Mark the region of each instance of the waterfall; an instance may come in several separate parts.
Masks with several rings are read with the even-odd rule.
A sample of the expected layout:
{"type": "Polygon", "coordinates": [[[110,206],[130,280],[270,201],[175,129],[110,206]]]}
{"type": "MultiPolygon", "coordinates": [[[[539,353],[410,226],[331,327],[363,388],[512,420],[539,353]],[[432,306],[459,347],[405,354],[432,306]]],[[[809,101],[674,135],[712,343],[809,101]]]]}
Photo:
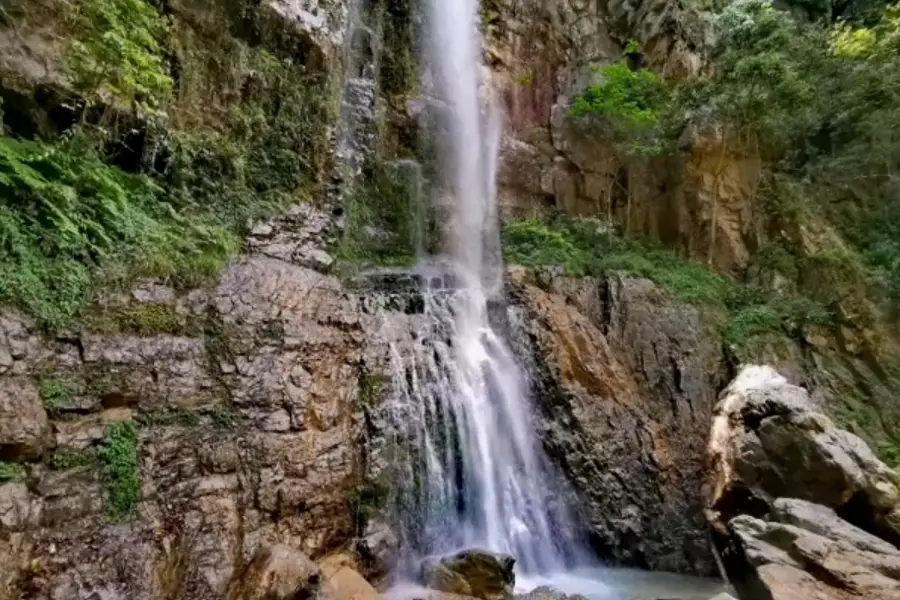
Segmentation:
{"type": "Polygon", "coordinates": [[[497,218],[495,182],[501,126],[498,109],[485,99],[480,82],[482,45],[477,25],[477,0],[428,0],[427,62],[439,115],[443,184],[452,198],[451,214],[444,226],[446,252],[438,261],[424,262],[418,267],[424,300],[421,314],[385,316],[384,333],[390,341],[394,392],[392,420],[404,439],[402,455],[395,457],[398,496],[394,505],[403,524],[401,533],[411,567],[422,556],[473,547],[514,555],[522,572],[558,572],[578,554],[558,484],[535,435],[528,379],[504,339],[489,321],[489,306],[498,306],[503,281],[497,218]]]}

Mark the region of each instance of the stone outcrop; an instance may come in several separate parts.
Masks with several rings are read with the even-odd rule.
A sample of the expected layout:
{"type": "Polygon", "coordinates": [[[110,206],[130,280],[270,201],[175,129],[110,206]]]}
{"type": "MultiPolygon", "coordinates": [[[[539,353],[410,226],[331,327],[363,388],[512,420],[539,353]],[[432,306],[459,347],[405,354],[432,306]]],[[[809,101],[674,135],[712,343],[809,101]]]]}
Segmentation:
{"type": "Polygon", "coordinates": [[[511,269],[509,277],[525,342],[535,356],[535,397],[539,410],[537,426],[549,455],[558,463],[577,494],[570,505],[578,508],[599,554],[623,563],[656,569],[705,574],[715,573],[700,489],[704,479],[705,441],[717,391],[723,382],[725,368],[715,337],[708,335],[709,318],[694,307],[675,301],[649,281],[614,274],[604,279],[574,279],[543,271],[530,280],[526,270],[511,269]]]}
{"type": "MultiPolygon", "coordinates": [[[[308,254],[302,249],[281,254],[256,237],[258,250],[229,267],[216,287],[182,294],[159,284],[140,284],[133,295],[109,299],[107,317],[123,310],[182,315],[193,325],[175,333],[77,331],[57,340],[42,340],[30,323],[9,313],[2,322],[0,354],[10,357],[0,378],[0,445],[3,460],[15,459],[22,468],[22,480],[0,485],[0,599],[28,589],[33,596],[67,600],[100,593],[132,598],[220,598],[240,571],[276,572],[278,581],[295,573],[278,571],[295,548],[315,557],[350,543],[359,527],[349,497],[363,484],[359,374],[366,323],[355,299],[344,291],[337,279],[306,267],[308,254]],[[109,520],[108,466],[103,454],[110,423],[135,423],[137,434],[137,504],[124,523],[109,520]],[[257,560],[251,560],[258,548],[275,548],[257,560]]],[[[304,233],[292,223],[299,244],[325,248],[330,232],[304,233]]],[[[374,548],[383,555],[387,550],[373,538],[374,548]]],[[[283,244],[276,231],[270,243],[283,244]]]]}
{"type": "Polygon", "coordinates": [[[813,598],[829,600],[897,598],[900,593],[900,528],[900,476],[877,459],[865,443],[856,436],[835,426],[813,403],[805,390],[790,384],[770,367],[746,367],[724,392],[716,411],[709,444],[710,480],[707,489],[709,505],[708,516],[723,546],[726,566],[744,598],[766,597],[778,600],[813,598]]]}
{"type": "Polygon", "coordinates": [[[427,587],[443,592],[477,598],[484,600],[511,600],[515,582],[515,576],[513,570],[515,559],[510,556],[496,555],[489,552],[474,550],[467,550],[452,556],[424,561],[421,568],[421,580],[427,587]]]}

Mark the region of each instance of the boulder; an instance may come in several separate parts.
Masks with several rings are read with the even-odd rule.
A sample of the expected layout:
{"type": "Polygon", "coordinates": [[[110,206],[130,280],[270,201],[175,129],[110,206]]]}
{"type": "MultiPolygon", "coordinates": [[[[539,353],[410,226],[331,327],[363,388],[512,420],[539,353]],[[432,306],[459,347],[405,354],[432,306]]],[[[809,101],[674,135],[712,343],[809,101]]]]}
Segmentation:
{"type": "Polygon", "coordinates": [[[836,427],[811,401],[806,391],[790,384],[770,367],[749,366],[729,385],[715,411],[709,447],[710,472],[708,517],[722,548],[726,566],[741,599],[768,598],[775,600],[847,600],[851,599],[882,600],[900,598],[900,530],[897,526],[900,495],[898,474],[878,460],[865,443],[856,436],[836,427]]]}
{"type": "Polygon", "coordinates": [[[372,520],[367,524],[362,536],[356,542],[356,550],[360,557],[363,571],[367,576],[376,578],[386,575],[393,565],[398,551],[399,541],[395,533],[388,524],[378,520],[372,520]]]}
{"type": "Polygon", "coordinates": [[[863,528],[872,530],[896,544],[900,539],[900,475],[882,463],[859,437],[839,428],[815,406],[804,389],[790,384],[770,366],[749,366],[725,390],[715,411],[708,453],[711,468],[709,485],[711,522],[721,531],[729,519],[741,513],[764,514],[778,497],[797,498],[828,506],[863,528]]]}
{"type": "Polygon", "coordinates": [[[322,590],[322,573],[318,566],[302,553],[286,545],[260,546],[227,595],[227,600],[293,600],[297,598],[318,598],[322,590]]]}
{"type": "Polygon", "coordinates": [[[512,598],[515,577],[513,570],[515,559],[511,556],[495,554],[479,550],[469,550],[447,557],[423,561],[421,575],[423,583],[428,587],[444,592],[474,597],[483,600],[508,600],[512,598]]]}

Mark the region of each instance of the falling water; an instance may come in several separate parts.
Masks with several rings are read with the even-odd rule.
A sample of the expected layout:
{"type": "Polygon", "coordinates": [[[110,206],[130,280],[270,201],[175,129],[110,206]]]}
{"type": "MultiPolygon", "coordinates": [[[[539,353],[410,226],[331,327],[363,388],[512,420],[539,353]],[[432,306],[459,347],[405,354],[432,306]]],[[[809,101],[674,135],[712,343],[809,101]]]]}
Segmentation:
{"type": "Polygon", "coordinates": [[[524,572],[556,572],[577,553],[565,509],[549,490],[559,491],[534,434],[528,380],[501,335],[489,323],[489,305],[496,306],[503,280],[496,210],[495,178],[501,126],[498,110],[486,100],[480,85],[481,42],[477,27],[477,0],[429,0],[427,58],[443,135],[442,160],[444,184],[452,198],[452,217],[445,226],[446,256],[418,267],[425,287],[423,312],[413,317],[402,315],[385,320],[386,336],[391,339],[395,421],[404,433],[406,454],[398,461],[401,494],[396,503],[405,525],[402,532],[410,560],[469,546],[512,554],[524,572]]]}

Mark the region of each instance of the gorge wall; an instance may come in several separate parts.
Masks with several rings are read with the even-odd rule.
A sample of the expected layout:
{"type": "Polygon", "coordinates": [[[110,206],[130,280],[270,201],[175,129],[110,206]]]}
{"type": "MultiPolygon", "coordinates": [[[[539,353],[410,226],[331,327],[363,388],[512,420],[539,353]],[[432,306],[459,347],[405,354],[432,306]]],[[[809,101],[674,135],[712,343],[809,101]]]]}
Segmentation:
{"type": "MultiPolygon", "coordinates": [[[[232,588],[259,546],[281,543],[300,549],[316,559],[348,549],[371,578],[383,576],[396,546],[389,519],[388,349],[378,334],[379,314],[422,310],[408,282],[377,284],[356,274],[370,266],[408,262],[415,230],[409,207],[427,188],[429,140],[419,139],[427,113],[416,74],[415,31],[420,18],[415,2],[320,0],[175,0],[148,3],[170,23],[164,65],[173,82],[165,120],[77,87],[67,69],[69,23],[61,3],[8,0],[0,9],[0,93],[6,134],[53,141],[83,121],[118,131],[103,158],[125,172],[154,171],[172,198],[186,190],[201,204],[214,203],[236,189],[272,202],[240,214],[236,246],[222,270],[200,280],[141,273],[92,286],[86,304],[62,326],[49,326],[43,313],[9,305],[0,319],[0,598],[219,598],[232,588]]],[[[532,359],[541,441],[572,487],[570,499],[599,557],[626,565],[708,575],[716,573],[701,493],[707,437],[716,399],[741,362],[771,362],[866,439],[878,443],[865,419],[892,433],[897,415],[892,392],[895,334],[862,291],[846,298],[839,327],[804,326],[758,336],[738,347],[727,338],[728,307],[685,300],[657,279],[615,269],[581,278],[552,267],[508,268],[509,319],[522,353],[532,359]]],[[[590,66],[618,61],[628,40],[638,40],[645,65],[675,80],[703,71],[711,33],[707,15],[664,1],[598,4],[575,0],[492,0],[484,2],[488,83],[507,111],[499,184],[506,218],[564,213],[571,216],[604,217],[726,274],[753,276],[757,251],[773,233],[760,222],[755,200],[761,165],[713,125],[685,129],[677,155],[626,163],[610,144],[566,119],[568,101],[595,76],[590,66]]],[[[778,233],[807,255],[842,240],[821,222],[778,233]]]]}

